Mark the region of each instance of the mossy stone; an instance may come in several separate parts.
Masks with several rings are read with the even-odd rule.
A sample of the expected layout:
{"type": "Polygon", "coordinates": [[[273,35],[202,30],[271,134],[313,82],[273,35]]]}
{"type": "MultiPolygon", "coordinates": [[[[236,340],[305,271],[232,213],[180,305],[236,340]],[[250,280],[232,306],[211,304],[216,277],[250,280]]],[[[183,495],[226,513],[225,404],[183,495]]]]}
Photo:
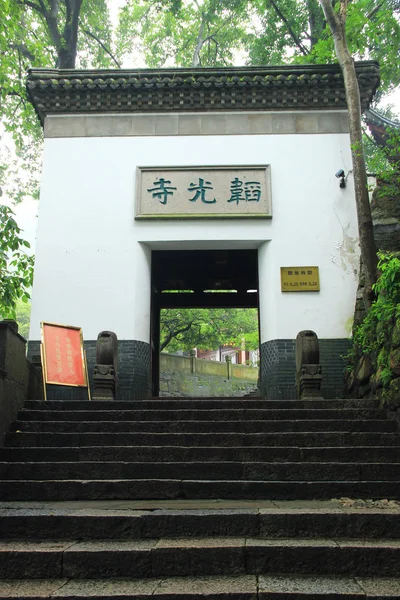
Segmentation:
{"type": "Polygon", "coordinates": [[[396,378],[391,381],[389,387],[382,392],[381,400],[383,407],[391,410],[395,410],[400,408],[400,378],[396,378]]]}
{"type": "Polygon", "coordinates": [[[397,348],[400,347],[400,318],[398,318],[396,323],[393,329],[391,342],[393,348],[397,348]]]}
{"type": "Polygon", "coordinates": [[[372,362],[370,356],[366,355],[363,355],[360,360],[357,366],[355,373],[355,379],[361,384],[362,384],[368,381],[372,373],[372,362]]]}
{"type": "Polygon", "coordinates": [[[391,371],[393,372],[394,376],[399,377],[400,377],[400,348],[396,348],[391,351],[389,359],[389,363],[391,371]]]}
{"type": "Polygon", "coordinates": [[[381,376],[383,369],[381,365],[377,370],[371,377],[370,381],[372,389],[375,390],[379,389],[383,387],[383,382],[381,376]]]}

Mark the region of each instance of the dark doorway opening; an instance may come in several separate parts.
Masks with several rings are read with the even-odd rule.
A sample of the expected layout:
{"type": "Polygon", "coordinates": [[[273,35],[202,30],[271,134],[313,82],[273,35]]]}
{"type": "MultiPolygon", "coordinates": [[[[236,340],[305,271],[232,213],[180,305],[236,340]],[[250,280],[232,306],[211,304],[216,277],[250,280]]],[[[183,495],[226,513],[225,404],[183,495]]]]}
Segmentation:
{"type": "Polygon", "coordinates": [[[238,250],[164,250],[152,252],[151,334],[152,358],[152,396],[159,396],[160,313],[162,309],[173,308],[259,308],[258,281],[258,261],[257,250],[242,249],[238,250]]]}

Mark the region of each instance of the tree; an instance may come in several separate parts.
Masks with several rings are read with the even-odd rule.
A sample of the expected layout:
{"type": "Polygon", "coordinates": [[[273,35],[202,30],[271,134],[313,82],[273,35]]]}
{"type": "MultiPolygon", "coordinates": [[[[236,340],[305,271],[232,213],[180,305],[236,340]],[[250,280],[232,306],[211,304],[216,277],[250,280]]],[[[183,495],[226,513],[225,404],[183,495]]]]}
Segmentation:
{"type": "Polygon", "coordinates": [[[0,92],[1,96],[0,113],[0,130],[2,150],[2,158],[0,164],[0,185],[14,201],[20,202],[26,194],[37,198],[41,163],[42,131],[32,106],[26,96],[25,83],[26,72],[31,67],[85,68],[90,65],[96,68],[120,64],[112,52],[111,28],[106,0],[10,0],[0,4],[0,92]],[[13,163],[10,169],[10,158],[13,163]]]}
{"type": "Polygon", "coordinates": [[[248,0],[206,0],[202,1],[190,0],[183,2],[179,0],[128,0],[121,12],[118,34],[119,54],[129,54],[137,48],[144,53],[146,63],[150,67],[177,66],[185,67],[216,66],[232,65],[236,53],[243,49],[246,36],[246,25],[249,21],[249,7],[248,0]]]}
{"type": "Polygon", "coordinates": [[[18,300],[16,304],[16,309],[15,319],[18,325],[18,333],[28,341],[29,336],[30,322],[31,304],[23,302],[22,300],[18,300]]]}
{"type": "Polygon", "coordinates": [[[367,308],[371,305],[373,296],[372,287],[376,280],[377,258],[373,232],[373,225],[368,192],[366,167],[363,149],[361,118],[361,107],[359,90],[354,61],[349,51],[346,39],[345,25],[346,21],[347,0],[340,0],[339,12],[335,12],[330,0],[319,0],[333,35],[337,57],[343,73],[349,117],[350,138],[355,188],[355,193],[358,221],[358,226],[361,254],[366,279],[365,286],[365,303],[367,308]]]}
{"type": "MultiPolygon", "coordinates": [[[[146,64],[151,67],[174,66],[186,67],[231,65],[239,60],[250,65],[277,65],[290,62],[322,63],[333,62],[335,58],[333,38],[320,4],[317,0],[204,0],[129,0],[121,11],[118,35],[118,55],[129,55],[134,50],[140,50],[145,54],[146,64]]],[[[375,59],[380,62],[382,78],[381,90],[387,91],[400,83],[400,73],[398,68],[400,40],[400,24],[399,20],[400,4],[398,0],[359,0],[349,4],[346,22],[346,35],[351,54],[361,59],[375,59]]]]}
{"type": "Polygon", "coordinates": [[[33,256],[28,254],[25,249],[30,248],[29,243],[24,240],[20,237],[21,231],[14,219],[14,213],[10,208],[0,205],[0,237],[1,241],[0,250],[0,313],[3,318],[15,318],[16,301],[20,298],[23,302],[27,302],[29,298],[29,288],[31,287],[33,279],[33,256]]]}
{"type": "MultiPolygon", "coordinates": [[[[1,146],[0,169],[0,197],[4,192],[15,203],[19,202],[27,195],[37,199],[41,167],[42,131],[32,106],[26,96],[25,83],[26,71],[31,67],[50,67],[73,68],[77,65],[81,67],[108,67],[112,64],[120,65],[111,50],[111,30],[106,0],[8,0],[0,4],[0,142],[1,146]]],[[[12,212],[5,206],[0,206],[2,220],[1,231],[6,234],[0,240],[1,269],[0,310],[4,315],[13,315],[17,298],[27,299],[32,275],[33,259],[24,252],[27,245],[22,238],[12,212]]]]}
{"type": "MultiPolygon", "coordinates": [[[[257,18],[253,19],[247,45],[250,64],[266,64],[277,65],[283,62],[316,63],[326,63],[335,61],[334,40],[321,6],[318,0],[252,0],[252,4],[256,12],[257,18]]],[[[345,26],[347,43],[351,54],[360,60],[367,59],[379,60],[381,68],[381,94],[400,84],[400,74],[398,68],[400,41],[400,23],[399,18],[400,2],[393,0],[359,0],[348,4],[345,26]]],[[[330,5],[339,6],[338,0],[333,0],[330,5]]]]}
{"type": "Polygon", "coordinates": [[[166,350],[173,352],[180,350],[186,351],[195,347],[203,349],[215,349],[224,344],[229,344],[241,347],[245,344],[246,350],[258,348],[258,321],[256,309],[163,309],[161,313],[160,328],[160,351],[166,350]]]}

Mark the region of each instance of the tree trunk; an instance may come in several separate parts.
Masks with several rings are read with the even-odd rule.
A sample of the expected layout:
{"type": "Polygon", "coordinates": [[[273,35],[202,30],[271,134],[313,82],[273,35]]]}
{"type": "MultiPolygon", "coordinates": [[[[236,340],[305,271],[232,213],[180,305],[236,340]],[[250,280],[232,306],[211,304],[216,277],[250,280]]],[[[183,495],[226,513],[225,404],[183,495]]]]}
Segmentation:
{"type": "Polygon", "coordinates": [[[205,25],[205,16],[203,12],[202,14],[202,19],[199,31],[196,42],[196,45],[193,56],[192,65],[195,69],[199,66],[200,62],[200,52],[204,42],[203,36],[205,25]]]}
{"type": "Polygon", "coordinates": [[[310,31],[310,39],[311,51],[317,43],[321,37],[321,34],[324,28],[324,21],[323,16],[320,5],[318,0],[307,0],[308,19],[310,31]]]}
{"type": "Polygon", "coordinates": [[[61,69],[74,69],[76,65],[77,45],[79,18],[82,2],[82,0],[65,0],[66,10],[66,18],[63,33],[61,39],[61,43],[58,49],[58,54],[57,67],[61,69]]]}
{"type": "Polygon", "coordinates": [[[372,285],[376,282],[377,259],[375,243],[373,233],[373,225],[368,193],[366,167],[363,147],[361,121],[361,106],[359,89],[354,62],[347,45],[345,34],[345,15],[347,0],[341,0],[341,13],[336,15],[333,9],[331,0],[319,0],[333,35],[336,54],[343,74],[349,118],[350,137],[358,222],[358,226],[361,256],[364,267],[366,283],[365,288],[366,292],[364,300],[368,309],[371,304],[373,297],[372,285]]]}

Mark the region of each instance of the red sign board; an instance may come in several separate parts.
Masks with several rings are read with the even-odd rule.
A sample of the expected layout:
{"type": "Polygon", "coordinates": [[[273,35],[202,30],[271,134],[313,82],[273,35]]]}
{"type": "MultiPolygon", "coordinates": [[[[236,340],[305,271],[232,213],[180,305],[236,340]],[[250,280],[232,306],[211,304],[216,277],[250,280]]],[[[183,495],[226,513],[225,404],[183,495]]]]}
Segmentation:
{"type": "Polygon", "coordinates": [[[75,386],[88,387],[88,382],[85,358],[83,347],[82,329],[76,327],[72,327],[42,322],[42,355],[44,369],[45,383],[68,386],[75,386]]]}

